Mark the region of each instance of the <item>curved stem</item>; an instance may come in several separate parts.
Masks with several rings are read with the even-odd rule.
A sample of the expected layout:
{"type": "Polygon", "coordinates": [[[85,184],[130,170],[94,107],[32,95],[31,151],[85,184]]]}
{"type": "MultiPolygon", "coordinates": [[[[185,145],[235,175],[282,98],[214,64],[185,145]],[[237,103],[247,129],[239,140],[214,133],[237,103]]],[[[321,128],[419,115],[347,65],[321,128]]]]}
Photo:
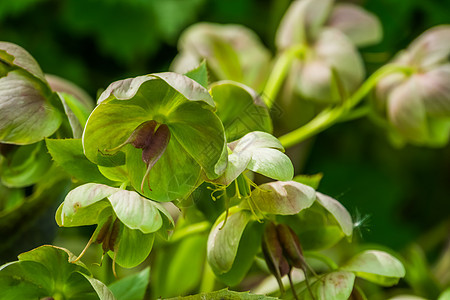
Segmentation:
{"type": "MultiPolygon", "coordinates": [[[[340,120],[345,119],[352,109],[373,89],[380,79],[388,75],[395,73],[411,74],[411,69],[410,67],[395,65],[387,65],[374,72],[351,97],[346,100],[342,106],[326,109],[320,113],[308,123],[301,127],[280,137],[279,139],[282,145],[286,148],[293,146],[319,133],[335,124],[340,120]]],[[[364,116],[365,114],[360,115],[364,116]]]]}
{"type": "Polygon", "coordinates": [[[204,232],[211,228],[211,224],[207,221],[203,221],[188,226],[180,229],[176,231],[175,232],[172,236],[172,237],[170,241],[172,243],[176,242],[188,236],[195,234],[204,232]]]}
{"type": "Polygon", "coordinates": [[[269,110],[273,105],[280,89],[284,81],[291,66],[292,62],[295,58],[300,56],[304,53],[306,49],[304,45],[298,45],[288,49],[278,56],[276,60],[271,73],[268,79],[263,92],[263,98],[265,103],[269,110]]]}

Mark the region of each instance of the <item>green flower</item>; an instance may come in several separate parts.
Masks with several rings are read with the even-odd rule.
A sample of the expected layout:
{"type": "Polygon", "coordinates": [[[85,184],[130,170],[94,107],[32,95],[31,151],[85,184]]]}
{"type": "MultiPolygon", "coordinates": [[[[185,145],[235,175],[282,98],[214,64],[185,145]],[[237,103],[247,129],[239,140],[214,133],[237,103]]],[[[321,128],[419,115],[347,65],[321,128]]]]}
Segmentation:
{"type": "Polygon", "coordinates": [[[159,73],[113,82],[99,98],[97,106],[89,117],[83,135],[84,153],[89,160],[101,166],[112,167],[125,165],[128,171],[129,180],[134,188],[149,198],[159,201],[169,201],[183,198],[190,194],[202,180],[201,173],[205,174],[206,178],[214,179],[222,174],[226,165],[226,141],[223,125],[214,112],[215,105],[208,91],[197,82],[183,75],[175,73],[159,73]]]}
{"type": "Polygon", "coordinates": [[[0,143],[4,143],[24,145],[37,142],[53,134],[59,127],[62,121],[62,115],[59,109],[62,109],[60,100],[57,94],[51,90],[39,66],[32,56],[24,49],[14,44],[6,42],[0,42],[0,143]]]}
{"type": "Polygon", "coordinates": [[[410,74],[396,73],[381,79],[376,87],[375,104],[380,114],[388,120],[392,129],[391,136],[394,140],[401,144],[408,142],[419,145],[442,146],[447,143],[450,135],[450,56],[450,26],[446,25],[432,28],[413,41],[409,47],[395,58],[392,63],[410,69],[410,74]]]}
{"type": "MultiPolygon", "coordinates": [[[[155,236],[157,232],[167,237],[167,231],[173,227],[174,221],[165,208],[158,203],[147,199],[134,192],[99,184],[89,183],[78,187],[71,191],[57,210],[56,219],[59,226],[66,227],[71,227],[98,224],[97,228],[85,249],[93,242],[102,244],[103,251],[112,257],[121,266],[130,268],[136,266],[146,259],[151,250],[155,236]]],[[[83,255],[84,251],[79,257],[83,255]]]]}
{"type": "Polygon", "coordinates": [[[268,75],[270,64],[270,53],[264,46],[256,34],[249,29],[240,25],[226,25],[207,23],[199,23],[190,27],[184,32],[180,38],[178,46],[180,53],[174,60],[171,67],[174,71],[182,73],[189,71],[198,65],[202,59],[206,59],[213,81],[218,80],[231,80],[245,84],[257,90],[261,90],[268,75]]]}
{"type": "Polygon", "coordinates": [[[301,58],[295,61],[291,69],[290,78],[298,95],[305,99],[323,103],[336,103],[342,100],[343,93],[347,95],[355,90],[364,79],[365,73],[363,62],[355,46],[364,46],[376,43],[381,39],[381,25],[375,16],[352,4],[339,4],[333,5],[333,0],[297,0],[291,4],[281,22],[276,35],[276,45],[281,52],[293,47],[298,47],[302,49],[301,58]]]}

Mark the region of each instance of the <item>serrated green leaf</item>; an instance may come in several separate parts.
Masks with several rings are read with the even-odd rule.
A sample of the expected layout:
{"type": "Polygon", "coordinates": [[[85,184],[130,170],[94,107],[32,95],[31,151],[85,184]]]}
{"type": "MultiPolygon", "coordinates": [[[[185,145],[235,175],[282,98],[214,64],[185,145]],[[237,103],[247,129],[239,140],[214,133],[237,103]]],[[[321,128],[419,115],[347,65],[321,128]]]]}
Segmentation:
{"type": "Polygon", "coordinates": [[[122,300],[141,300],[144,298],[147,287],[149,283],[150,277],[150,268],[148,267],[137,273],[130,275],[112,283],[108,287],[112,292],[117,299],[122,300]]]}
{"type": "Polygon", "coordinates": [[[343,266],[340,268],[343,270],[354,272],[357,276],[380,285],[387,286],[391,286],[397,283],[399,279],[405,276],[405,269],[402,263],[397,259],[391,255],[385,252],[376,250],[367,250],[355,256],[343,266]]]}
{"type": "Polygon", "coordinates": [[[230,300],[267,300],[278,299],[269,296],[261,295],[250,294],[249,292],[241,292],[229,291],[228,289],[224,289],[218,291],[189,296],[183,297],[178,297],[167,299],[170,300],[200,300],[204,299],[215,300],[221,300],[225,299],[230,300]]]}
{"type": "Polygon", "coordinates": [[[114,182],[104,177],[100,172],[97,166],[88,160],[84,154],[81,139],[46,139],[46,144],[49,152],[56,163],[64,169],[67,173],[80,180],[86,182],[101,183],[113,186],[114,182]]]}

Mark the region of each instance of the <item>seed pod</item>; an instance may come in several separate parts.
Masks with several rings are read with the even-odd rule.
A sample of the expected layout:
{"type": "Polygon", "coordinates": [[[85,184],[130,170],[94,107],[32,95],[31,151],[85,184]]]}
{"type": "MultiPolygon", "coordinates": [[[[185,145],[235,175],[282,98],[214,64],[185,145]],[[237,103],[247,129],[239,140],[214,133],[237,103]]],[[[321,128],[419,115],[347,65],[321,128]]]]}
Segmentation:
{"type": "Polygon", "coordinates": [[[276,228],[277,230],[278,238],[283,249],[284,253],[286,257],[289,261],[291,266],[298,268],[305,269],[303,255],[299,239],[295,233],[291,228],[284,224],[278,224],[276,228]]]}
{"type": "Polygon", "coordinates": [[[111,223],[112,221],[112,217],[110,216],[107,221],[103,224],[98,234],[96,239],[96,243],[100,244],[101,243],[102,243],[106,236],[110,228],[111,223]]]}
{"type": "Polygon", "coordinates": [[[284,293],[284,289],[280,278],[289,273],[290,267],[287,260],[283,255],[283,249],[279,241],[277,233],[277,229],[273,223],[270,223],[266,226],[263,238],[262,248],[265,260],[271,272],[276,278],[280,288],[280,292],[284,293]]]}
{"type": "Polygon", "coordinates": [[[110,250],[114,252],[115,250],[115,244],[119,233],[120,227],[120,222],[118,218],[116,218],[111,229],[111,233],[109,239],[109,250],[110,250]]]}

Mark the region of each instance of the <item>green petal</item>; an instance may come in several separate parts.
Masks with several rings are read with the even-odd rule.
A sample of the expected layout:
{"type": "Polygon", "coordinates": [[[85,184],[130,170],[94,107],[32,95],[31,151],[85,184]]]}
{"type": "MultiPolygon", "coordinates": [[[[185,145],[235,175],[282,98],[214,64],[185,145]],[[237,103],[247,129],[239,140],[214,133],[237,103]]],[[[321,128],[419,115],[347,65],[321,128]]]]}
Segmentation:
{"type": "Polygon", "coordinates": [[[0,124],[0,142],[18,144],[30,144],[39,141],[55,132],[63,121],[60,112],[49,103],[56,100],[50,98],[57,97],[46,88],[42,82],[38,82],[30,77],[22,70],[15,70],[10,72],[5,76],[0,79],[0,109],[1,113],[0,124]]]}
{"type": "Polygon", "coordinates": [[[100,214],[106,207],[110,206],[108,202],[103,200],[119,190],[118,189],[100,184],[88,183],[74,189],[68,193],[64,201],[60,206],[56,214],[58,225],[68,227],[97,224],[100,214]]]}
{"type": "Polygon", "coordinates": [[[209,179],[214,179],[224,172],[225,164],[222,163],[221,158],[225,145],[225,138],[223,126],[220,120],[216,115],[201,107],[192,103],[186,103],[177,108],[174,112],[170,114],[168,125],[172,134],[189,154],[191,155],[204,170],[209,179]]]}
{"type": "Polygon", "coordinates": [[[119,234],[119,242],[117,250],[117,254],[111,251],[108,252],[108,254],[113,260],[115,256],[116,263],[123,267],[128,268],[135,267],[143,262],[147,258],[151,251],[155,237],[154,233],[149,234],[145,234],[139,230],[134,230],[129,228],[125,226],[121,226],[121,230],[119,234]]]}
{"type": "Polygon", "coordinates": [[[382,38],[382,27],[380,22],[375,15],[365,10],[361,7],[350,3],[339,3],[334,6],[330,16],[327,22],[327,25],[337,29],[344,33],[355,45],[359,47],[368,46],[380,42],[382,38]]]}
{"type": "Polygon", "coordinates": [[[332,272],[322,276],[311,285],[312,294],[315,295],[313,299],[307,288],[302,291],[298,295],[300,299],[309,300],[315,299],[318,300],[326,300],[330,299],[337,300],[346,300],[350,297],[353,287],[355,279],[355,275],[353,273],[344,271],[339,271],[335,272],[332,272]]]}
{"type": "Polygon", "coordinates": [[[315,190],[310,187],[297,182],[291,181],[284,182],[280,181],[277,181],[261,185],[253,191],[251,197],[257,208],[263,212],[271,214],[287,215],[291,215],[299,213],[302,210],[311,206],[316,198],[315,190]]]}
{"type": "Polygon", "coordinates": [[[155,232],[163,225],[162,217],[157,206],[153,205],[153,202],[140,196],[140,195],[135,192],[124,190],[119,190],[108,197],[114,211],[121,222],[131,229],[138,229],[144,233],[150,233],[155,232]]]}
{"type": "Polygon", "coordinates": [[[374,250],[368,250],[358,254],[354,257],[341,268],[344,270],[354,272],[357,276],[372,282],[385,286],[391,286],[397,283],[399,279],[405,276],[405,269],[402,263],[394,257],[386,252],[374,250]]]}
{"type": "Polygon", "coordinates": [[[19,46],[12,43],[6,42],[0,42],[0,59],[5,63],[11,66],[16,66],[27,71],[27,72],[43,82],[46,82],[44,75],[41,69],[36,61],[26,50],[19,46]]]}
{"type": "Polygon", "coordinates": [[[225,226],[223,226],[225,219],[225,214],[219,217],[211,231],[208,238],[207,249],[207,259],[213,270],[219,274],[225,273],[231,269],[236,256],[240,240],[245,228],[250,220],[252,219],[252,215],[248,212],[244,211],[239,211],[227,217],[225,226]]]}
{"type": "Polygon", "coordinates": [[[342,229],[345,235],[351,236],[353,231],[353,224],[352,219],[349,213],[341,203],[334,199],[328,196],[321,193],[317,192],[317,202],[321,205],[332,214],[342,229]]]}
{"type": "Polygon", "coordinates": [[[127,148],[127,166],[132,186],[138,191],[143,193],[147,197],[157,201],[171,201],[177,199],[182,199],[189,195],[196,187],[201,173],[201,168],[197,163],[184,149],[176,139],[172,137],[164,153],[149,172],[148,181],[144,182],[144,190],[141,192],[141,187],[142,179],[146,171],[146,166],[142,159],[142,150],[129,146],[127,148]]]}
{"type": "Polygon", "coordinates": [[[259,96],[254,90],[242,84],[231,81],[222,81],[212,84],[210,91],[217,106],[217,114],[221,120],[226,130],[227,141],[234,141],[242,137],[249,132],[256,131],[272,132],[272,123],[269,112],[259,96]]]}
{"type": "Polygon", "coordinates": [[[108,149],[112,149],[125,142],[130,135],[139,125],[148,120],[148,116],[145,110],[139,106],[133,105],[119,104],[109,105],[106,103],[98,105],[90,115],[85,128],[82,139],[83,143],[84,152],[87,158],[93,162],[102,165],[102,162],[108,158],[108,149]]]}
{"type": "Polygon", "coordinates": [[[327,18],[331,9],[333,2],[332,0],[297,0],[292,3],[283,17],[276,34],[276,44],[279,49],[285,49],[295,45],[307,43],[309,38],[314,40],[327,18]]]}
{"type": "Polygon", "coordinates": [[[11,187],[22,187],[29,186],[38,182],[50,168],[52,164],[43,142],[39,142],[34,144],[21,146],[18,149],[5,159],[1,167],[0,175],[2,183],[6,186],[11,187]]]}
{"type": "Polygon", "coordinates": [[[242,173],[247,168],[251,170],[264,175],[270,178],[281,180],[288,180],[292,179],[294,171],[290,159],[283,153],[284,149],[278,140],[268,133],[255,131],[247,134],[239,140],[229,144],[229,146],[232,152],[229,156],[229,162],[224,174],[215,181],[224,185],[228,185],[242,173]]]}

